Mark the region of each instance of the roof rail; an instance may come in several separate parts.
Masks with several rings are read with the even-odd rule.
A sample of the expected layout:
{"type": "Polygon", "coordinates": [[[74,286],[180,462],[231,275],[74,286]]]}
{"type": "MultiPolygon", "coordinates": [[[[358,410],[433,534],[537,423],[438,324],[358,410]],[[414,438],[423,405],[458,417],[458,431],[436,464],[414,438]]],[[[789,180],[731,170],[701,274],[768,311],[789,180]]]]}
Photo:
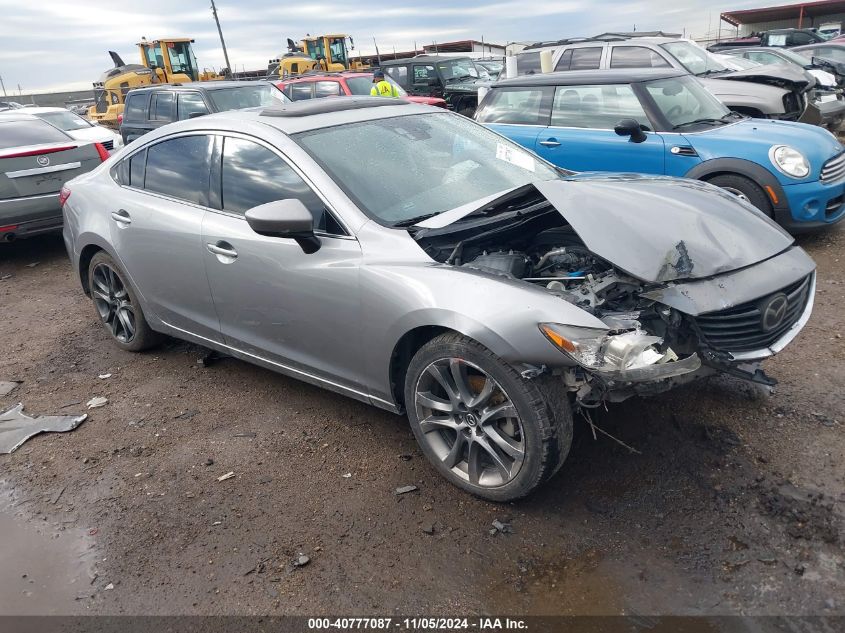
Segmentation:
{"type": "Polygon", "coordinates": [[[528,46],[524,50],[528,50],[573,44],[587,42],[602,42],[623,41],[640,37],[661,37],[674,38],[681,37],[681,34],[675,33],[669,33],[661,31],[644,31],[642,32],[609,32],[589,37],[576,37],[568,38],[552,41],[544,41],[536,42],[528,46]]]}
{"type": "Polygon", "coordinates": [[[400,99],[388,99],[381,97],[354,97],[350,96],[332,99],[326,98],[297,101],[267,108],[260,112],[260,116],[275,117],[298,117],[349,110],[389,106],[404,106],[411,105],[411,102],[400,99]]]}

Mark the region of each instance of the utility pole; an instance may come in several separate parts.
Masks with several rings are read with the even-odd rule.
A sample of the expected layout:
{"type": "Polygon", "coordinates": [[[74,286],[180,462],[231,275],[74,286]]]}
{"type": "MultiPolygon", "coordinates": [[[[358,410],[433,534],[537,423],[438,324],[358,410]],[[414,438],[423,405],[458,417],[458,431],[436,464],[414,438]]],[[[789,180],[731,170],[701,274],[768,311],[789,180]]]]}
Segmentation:
{"type": "Polygon", "coordinates": [[[4,97],[8,96],[7,95],[4,83],[3,84],[2,76],[0,76],[0,87],[2,87],[4,97]]]}
{"type": "Polygon", "coordinates": [[[213,14],[214,20],[215,20],[221,43],[223,51],[225,62],[228,70],[231,76],[233,71],[229,60],[227,51],[220,24],[217,13],[216,6],[214,0],[211,0],[211,6],[213,14]]]}
{"type": "Polygon", "coordinates": [[[376,39],[373,35],[373,40],[379,65],[381,65],[381,59],[378,47],[376,40],[376,39]]]}

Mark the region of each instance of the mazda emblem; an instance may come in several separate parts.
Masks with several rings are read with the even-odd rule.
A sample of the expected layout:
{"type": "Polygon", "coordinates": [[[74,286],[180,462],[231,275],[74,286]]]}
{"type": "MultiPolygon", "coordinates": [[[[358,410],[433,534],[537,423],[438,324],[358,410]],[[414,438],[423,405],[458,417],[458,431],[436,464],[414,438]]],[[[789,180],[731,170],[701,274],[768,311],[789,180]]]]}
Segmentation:
{"type": "Polygon", "coordinates": [[[768,332],[773,330],[781,325],[785,317],[788,306],[788,300],[786,295],[782,293],[778,293],[769,298],[761,307],[761,324],[763,331],[768,332]]]}
{"type": "Polygon", "coordinates": [[[50,161],[49,157],[45,156],[41,155],[43,156],[38,156],[36,160],[38,164],[39,165],[43,167],[49,165],[50,161]]]}

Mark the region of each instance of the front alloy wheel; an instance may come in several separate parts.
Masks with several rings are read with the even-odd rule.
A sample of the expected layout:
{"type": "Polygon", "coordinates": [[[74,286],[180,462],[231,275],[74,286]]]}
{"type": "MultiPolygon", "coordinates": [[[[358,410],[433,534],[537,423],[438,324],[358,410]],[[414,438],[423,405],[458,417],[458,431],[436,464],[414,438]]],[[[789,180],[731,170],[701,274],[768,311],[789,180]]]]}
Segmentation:
{"type": "Polygon", "coordinates": [[[559,378],[548,376],[531,379],[524,378],[511,366],[479,343],[457,333],[445,333],[424,344],[412,358],[405,375],[404,400],[411,428],[423,452],[438,472],[456,486],[491,501],[508,501],[525,496],[557,471],[568,453],[572,436],[572,418],[570,404],[559,378]]]}
{"type": "Polygon", "coordinates": [[[415,392],[416,413],[424,440],[439,460],[457,476],[477,486],[486,487],[501,486],[511,481],[518,473],[523,463],[525,451],[522,422],[508,395],[492,377],[477,366],[459,358],[446,358],[429,364],[419,378],[415,392]]]}

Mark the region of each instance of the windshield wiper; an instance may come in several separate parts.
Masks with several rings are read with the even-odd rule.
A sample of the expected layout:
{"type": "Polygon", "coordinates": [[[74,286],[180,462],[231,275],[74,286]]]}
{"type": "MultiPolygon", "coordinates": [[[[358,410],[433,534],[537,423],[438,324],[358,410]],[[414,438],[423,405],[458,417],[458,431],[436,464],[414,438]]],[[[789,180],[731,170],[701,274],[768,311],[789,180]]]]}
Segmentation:
{"type": "Polygon", "coordinates": [[[406,227],[411,226],[418,223],[437,215],[442,212],[434,212],[413,217],[395,222],[390,226],[397,227],[406,227]]]}
{"type": "Polygon", "coordinates": [[[711,124],[722,124],[726,123],[724,117],[720,118],[702,118],[674,125],[672,129],[674,130],[691,125],[708,123],[711,124]]]}
{"type": "Polygon", "coordinates": [[[731,72],[730,69],[724,68],[726,69],[712,69],[706,70],[697,74],[698,77],[708,76],[716,74],[722,74],[726,72],[731,72]]]}

